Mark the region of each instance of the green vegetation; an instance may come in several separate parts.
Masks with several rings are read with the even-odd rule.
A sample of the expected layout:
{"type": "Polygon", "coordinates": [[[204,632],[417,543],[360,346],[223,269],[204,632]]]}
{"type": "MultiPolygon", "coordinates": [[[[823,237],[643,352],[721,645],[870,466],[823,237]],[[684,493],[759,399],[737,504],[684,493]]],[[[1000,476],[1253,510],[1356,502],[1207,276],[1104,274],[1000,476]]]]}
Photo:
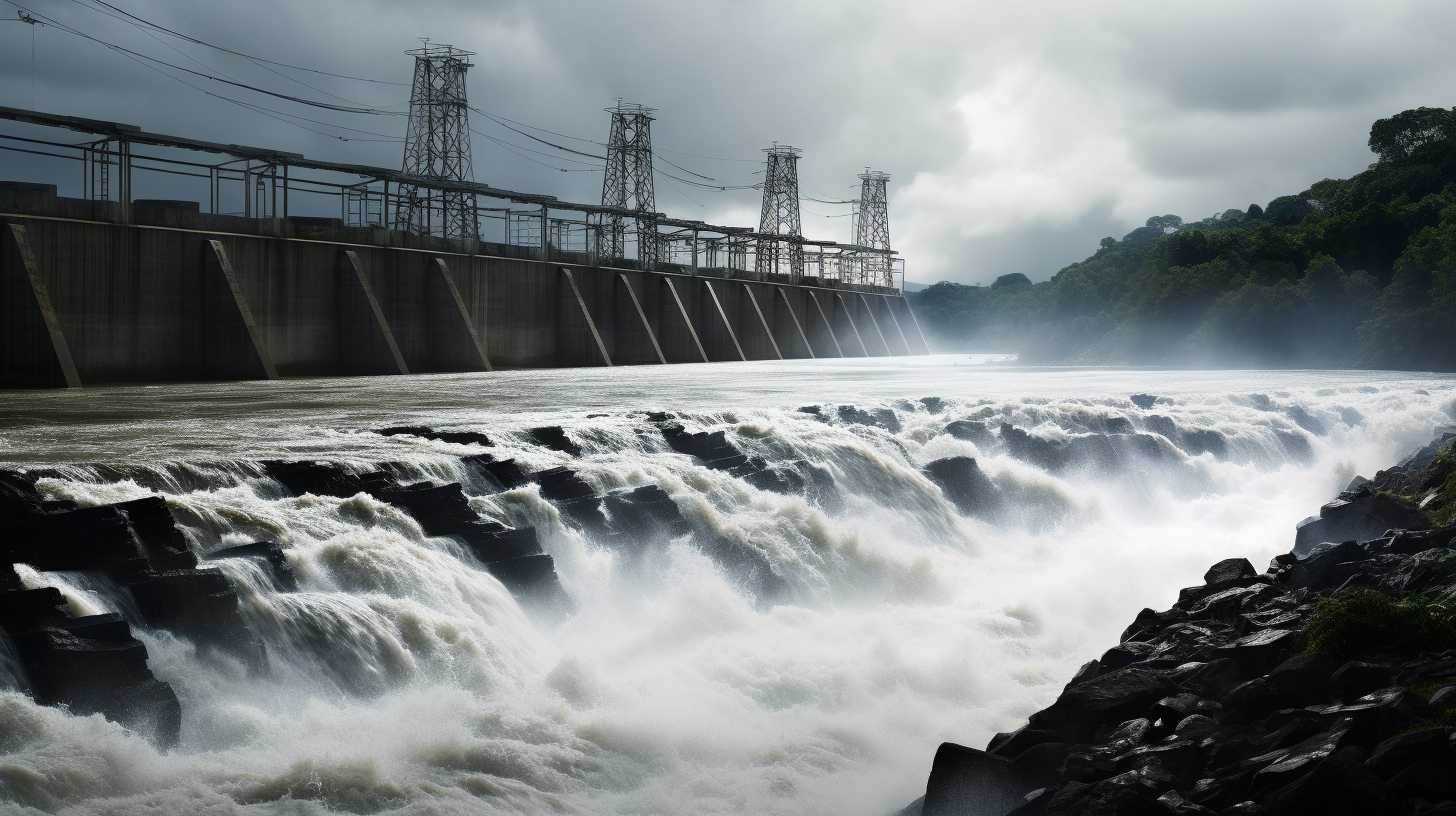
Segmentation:
{"type": "Polygon", "coordinates": [[[1367,170],[1347,180],[1323,179],[1305,191],[1189,223],[1174,215],[1155,216],[1120,240],[1108,237],[1093,256],[1064,268],[1048,281],[1029,285],[1021,275],[1004,275],[989,287],[940,283],[908,296],[926,326],[945,345],[973,350],[1017,351],[1027,360],[1400,368],[1456,370],[1456,110],[1421,108],[1374,123],[1368,143],[1378,158],[1367,170]]]}
{"type": "Polygon", "coordinates": [[[1371,589],[1358,588],[1338,592],[1320,600],[1307,628],[1308,651],[1341,659],[1348,659],[1377,655],[1407,656],[1456,647],[1456,610],[1451,607],[1450,599],[1434,600],[1426,596],[1412,595],[1402,598],[1371,589]]]}

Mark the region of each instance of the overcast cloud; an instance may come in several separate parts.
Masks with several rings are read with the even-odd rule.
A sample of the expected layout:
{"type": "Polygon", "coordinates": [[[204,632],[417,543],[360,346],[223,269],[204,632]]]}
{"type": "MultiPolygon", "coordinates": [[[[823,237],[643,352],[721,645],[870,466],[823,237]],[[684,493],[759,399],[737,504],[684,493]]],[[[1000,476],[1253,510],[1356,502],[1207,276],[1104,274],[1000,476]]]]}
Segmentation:
{"type": "MultiPolygon", "coordinates": [[[[834,200],[855,196],[855,174],[868,164],[891,172],[891,239],[907,258],[910,280],[982,282],[1011,271],[1042,279],[1155,214],[1173,212],[1192,219],[1303,189],[1319,178],[1350,175],[1369,163],[1365,138],[1371,120],[1412,106],[1452,106],[1456,72],[1448,41],[1456,26],[1456,2],[863,2],[346,2],[342,0],[111,0],[118,7],[202,38],[279,60],[406,82],[411,64],[401,52],[426,36],[478,52],[468,88],[476,106],[559,132],[605,140],[608,104],[620,97],[660,108],[653,138],[661,156],[728,184],[754,183],[761,149],[773,140],[801,146],[801,192],[834,200]]],[[[36,30],[36,105],[46,110],[136,123],[149,129],[220,141],[276,146],[317,157],[398,166],[399,144],[337,141],[258,115],[180,84],[120,55],[51,28],[36,30]]],[[[321,95],[240,60],[164,37],[153,38],[79,0],[33,0],[35,10],[100,37],[194,68],[180,50],[232,77],[302,95],[321,95]]],[[[599,199],[601,180],[594,172],[565,173],[527,162],[478,137],[474,157],[478,181],[585,202],[599,199]]],[[[659,177],[658,208],[682,217],[756,226],[757,193],[696,190],[659,177]]],[[[32,98],[30,26],[0,23],[0,105],[30,107],[32,98]]],[[[193,80],[209,89],[316,118],[402,136],[402,118],[353,116],[296,107],[193,80]]],[[[407,106],[407,89],[296,75],[337,94],[395,110],[407,106]]],[[[812,237],[848,240],[847,207],[804,202],[804,229],[812,237]]],[[[53,166],[0,153],[0,178],[55,177],[53,166]]],[[[476,127],[498,138],[540,147],[482,120],[476,127]]]]}

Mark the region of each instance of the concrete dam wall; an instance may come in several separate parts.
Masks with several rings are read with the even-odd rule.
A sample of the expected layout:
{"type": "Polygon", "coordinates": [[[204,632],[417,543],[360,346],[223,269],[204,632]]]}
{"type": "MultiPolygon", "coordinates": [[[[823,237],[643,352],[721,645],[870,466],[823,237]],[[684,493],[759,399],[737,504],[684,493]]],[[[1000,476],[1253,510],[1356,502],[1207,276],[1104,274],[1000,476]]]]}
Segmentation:
{"type": "Polygon", "coordinates": [[[741,271],[601,266],[564,252],[547,261],[523,247],[480,243],[472,247],[375,228],[353,228],[323,219],[257,219],[198,215],[195,204],[135,201],[129,225],[116,223],[104,210],[116,204],[55,197],[53,188],[7,184],[0,192],[0,387],[48,387],[122,383],[468,371],[519,368],[918,354],[929,351],[915,317],[897,290],[759,279],[741,271]]]}

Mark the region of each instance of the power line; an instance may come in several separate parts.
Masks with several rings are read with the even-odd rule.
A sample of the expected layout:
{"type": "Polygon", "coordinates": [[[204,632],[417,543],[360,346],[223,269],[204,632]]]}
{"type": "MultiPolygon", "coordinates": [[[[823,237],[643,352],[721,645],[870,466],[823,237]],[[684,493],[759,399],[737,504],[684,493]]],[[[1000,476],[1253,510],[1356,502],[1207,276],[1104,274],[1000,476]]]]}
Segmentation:
{"type": "MultiPolygon", "coordinates": [[[[110,49],[211,81],[244,89],[292,102],[340,112],[370,115],[403,115],[396,112],[386,111],[374,108],[345,106],[295,96],[224,78],[178,65],[98,38],[61,23],[47,16],[36,14],[37,18],[62,31],[96,43],[110,49]]],[[[13,0],[3,1],[21,10],[26,10],[13,0]]]]}
{"type": "MultiPolygon", "coordinates": [[[[107,10],[112,6],[101,8],[91,5],[84,0],[71,0],[76,4],[87,10],[127,24],[145,34],[150,38],[172,51],[181,55],[208,70],[212,70],[213,66],[207,64],[165,41],[155,32],[164,30],[157,26],[138,22],[139,18],[124,12],[119,13],[107,10]]],[[[350,104],[358,106],[366,106],[366,104],[340,95],[321,87],[303,81],[276,69],[261,61],[248,58],[256,66],[285,80],[350,104]]]]}
{"type": "Polygon", "coordinates": [[[203,40],[199,38],[172,29],[132,14],[104,0],[92,0],[99,4],[139,23],[193,43],[199,45],[254,61],[284,68],[337,78],[382,85],[409,87],[409,83],[395,82],[339,73],[272,60],[243,52],[203,40]]]}
{"type": "Polygon", "coordinates": [[[469,109],[475,112],[504,128],[538,142],[568,153],[606,161],[606,157],[603,155],[585,152],[566,147],[541,138],[505,123],[492,115],[471,105],[469,109]]]}

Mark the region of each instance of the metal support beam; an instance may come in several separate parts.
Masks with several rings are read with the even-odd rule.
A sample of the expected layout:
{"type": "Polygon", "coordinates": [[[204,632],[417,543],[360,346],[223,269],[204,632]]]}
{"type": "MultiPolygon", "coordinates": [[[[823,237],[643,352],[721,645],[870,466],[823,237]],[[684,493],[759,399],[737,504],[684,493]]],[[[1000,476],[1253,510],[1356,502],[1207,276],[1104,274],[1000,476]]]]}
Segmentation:
{"type": "Polygon", "coordinates": [[[751,284],[745,282],[741,284],[756,313],[770,345],[778,359],[784,359],[781,351],[775,339],[772,331],[758,302],[752,291],[751,284]]]}
{"type": "Polygon", "coordinates": [[[705,363],[710,361],[705,349],[671,278],[664,275],[661,279],[669,292],[675,305],[684,322],[686,328],[701,359],[705,363]]]}
{"type": "Polygon", "coordinates": [[[841,345],[834,328],[833,324],[828,318],[816,296],[815,292],[811,289],[805,290],[827,330],[838,357],[842,358],[845,356],[841,345]]]}
{"type": "Polygon", "coordinates": [[[846,302],[837,291],[834,295],[850,324],[863,356],[867,357],[872,356],[869,352],[862,335],[858,328],[848,307],[846,302]]]}
{"type": "Polygon", "coordinates": [[[885,357],[894,355],[890,348],[883,332],[869,302],[863,293],[859,293],[859,298],[864,306],[874,328],[881,341],[882,346],[885,352],[885,357]]]}
{"type": "Polygon", "coordinates": [[[799,336],[810,358],[813,359],[817,357],[809,341],[802,325],[796,313],[786,295],[783,287],[774,287],[774,290],[782,301],[799,336]]]}
{"type": "Polygon", "coordinates": [[[922,345],[923,352],[927,354],[931,353],[930,347],[917,318],[907,299],[902,296],[901,301],[906,311],[910,318],[922,345]]]}
{"type": "Polygon", "coordinates": [[[746,356],[722,305],[710,280],[704,279],[702,281],[709,294],[715,308],[741,360],[746,361],[746,356]]]}
{"type": "MultiPolygon", "coordinates": [[[[352,281],[356,291],[361,295],[375,330],[376,339],[385,346],[393,363],[396,373],[407,376],[410,372],[391,329],[369,281],[363,272],[357,251],[350,249],[343,252],[344,264],[347,277],[352,281]]],[[[349,351],[341,348],[341,352],[349,353],[349,351]]]]}
{"type": "Polygon", "coordinates": [[[563,266],[559,268],[577,302],[579,308],[602,359],[606,366],[611,367],[613,364],[601,336],[577,285],[571,270],[563,266]]]}
{"type": "Polygon", "coordinates": [[[205,256],[207,264],[217,272],[205,285],[204,330],[213,342],[204,342],[203,370],[206,376],[221,375],[222,379],[255,378],[260,372],[263,379],[277,379],[278,374],[258,328],[251,309],[238,283],[229,257],[220,239],[209,239],[206,243],[205,256]],[[227,359],[236,344],[225,330],[229,311],[240,325],[246,360],[227,359]]]}
{"type": "Polygon", "coordinates": [[[625,289],[633,307],[651,343],[660,364],[667,364],[666,359],[658,340],[649,323],[640,302],[625,273],[619,272],[618,279],[625,289]]]}
{"type": "Polygon", "coordinates": [[[444,290],[448,302],[447,311],[452,311],[457,315],[472,352],[471,357],[476,360],[485,371],[493,371],[486,348],[470,314],[443,258],[435,257],[432,265],[436,271],[435,280],[444,290]]]}
{"type": "Polygon", "coordinates": [[[0,367],[5,381],[37,385],[53,385],[58,380],[69,388],[80,388],[82,383],[57,313],[50,298],[48,288],[40,273],[26,227],[12,222],[6,229],[10,249],[0,266],[0,271],[9,270],[0,282],[0,337],[5,341],[0,351],[0,367]]]}
{"type": "Polygon", "coordinates": [[[883,295],[882,297],[885,308],[902,342],[906,355],[913,354],[907,337],[904,332],[898,319],[894,312],[892,303],[889,295],[883,295]]]}

